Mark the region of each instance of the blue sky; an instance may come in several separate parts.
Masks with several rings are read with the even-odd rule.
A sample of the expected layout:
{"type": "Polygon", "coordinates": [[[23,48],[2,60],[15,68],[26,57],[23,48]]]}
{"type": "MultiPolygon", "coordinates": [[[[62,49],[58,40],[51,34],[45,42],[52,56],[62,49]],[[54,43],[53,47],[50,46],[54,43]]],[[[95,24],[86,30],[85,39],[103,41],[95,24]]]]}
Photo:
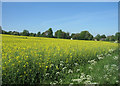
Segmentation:
{"type": "Polygon", "coordinates": [[[95,36],[95,35],[99,34],[103,34],[110,35],[115,34],[118,30],[118,3],[116,2],[3,2],[2,5],[2,22],[3,30],[10,31],[17,31],[21,32],[25,29],[29,30],[31,32],[39,32],[37,31],[43,32],[50,28],[52,28],[54,32],[59,29],[61,29],[66,32],[74,33],[78,33],[85,30],[89,31],[89,32],[95,36]]]}

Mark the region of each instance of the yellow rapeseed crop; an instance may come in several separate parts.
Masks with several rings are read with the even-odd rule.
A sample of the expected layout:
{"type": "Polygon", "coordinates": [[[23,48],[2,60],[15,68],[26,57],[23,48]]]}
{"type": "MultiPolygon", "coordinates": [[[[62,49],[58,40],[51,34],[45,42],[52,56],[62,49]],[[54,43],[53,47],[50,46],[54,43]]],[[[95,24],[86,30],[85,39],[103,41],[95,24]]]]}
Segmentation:
{"type": "MultiPolygon", "coordinates": [[[[109,49],[115,49],[117,48],[117,44],[108,42],[98,41],[89,41],[79,40],[61,39],[48,38],[40,37],[30,37],[20,36],[6,35],[2,35],[2,69],[3,71],[2,76],[4,77],[2,81],[15,83],[15,79],[16,80],[17,80],[16,82],[21,83],[21,81],[28,82],[37,82],[39,81],[35,80],[36,75],[42,77],[49,71],[49,72],[54,70],[56,73],[59,69],[60,72],[60,64],[59,66],[60,61],[63,61],[65,65],[75,63],[73,62],[77,62],[79,64],[83,64],[81,63],[86,62],[91,59],[95,59],[97,54],[107,53],[109,49]],[[10,78],[12,79],[9,79],[10,78]]],[[[52,71],[51,75],[53,73],[52,71]]],[[[42,80],[42,78],[39,79],[42,80]]]]}

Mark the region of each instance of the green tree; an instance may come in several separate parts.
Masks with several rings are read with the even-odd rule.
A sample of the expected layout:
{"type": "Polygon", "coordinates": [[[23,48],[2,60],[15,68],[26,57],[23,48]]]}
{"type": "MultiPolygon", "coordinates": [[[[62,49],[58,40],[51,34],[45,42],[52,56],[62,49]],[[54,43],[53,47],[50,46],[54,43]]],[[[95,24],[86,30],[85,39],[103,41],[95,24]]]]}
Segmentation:
{"type": "Polygon", "coordinates": [[[115,35],[115,40],[118,40],[119,44],[120,42],[120,32],[117,32],[115,35]]]}
{"type": "Polygon", "coordinates": [[[78,33],[74,35],[71,37],[74,39],[80,40],[81,39],[80,34],[81,33],[78,33]]]}
{"type": "Polygon", "coordinates": [[[97,39],[99,41],[101,38],[100,34],[97,34],[94,39],[97,39]]]}
{"type": "Polygon", "coordinates": [[[19,35],[19,32],[15,31],[14,32],[13,30],[12,35],[19,35]]]}
{"type": "Polygon", "coordinates": [[[2,34],[8,34],[8,32],[4,30],[2,30],[2,34]]]}
{"type": "Polygon", "coordinates": [[[34,33],[29,33],[29,36],[34,36],[34,33]]]}
{"type": "Polygon", "coordinates": [[[52,38],[53,37],[53,33],[52,28],[49,28],[48,30],[42,33],[43,38],[44,37],[48,37],[52,38]]]}
{"type": "Polygon", "coordinates": [[[8,34],[12,35],[12,31],[9,31],[8,34]]]}
{"type": "Polygon", "coordinates": [[[58,38],[63,38],[63,34],[62,30],[57,30],[55,33],[55,37],[58,38]]]}
{"type": "Polygon", "coordinates": [[[66,38],[65,36],[66,39],[70,39],[70,33],[68,32],[64,34],[66,34],[66,38]]]}
{"type": "Polygon", "coordinates": [[[92,35],[87,31],[82,31],[80,34],[80,39],[83,40],[92,40],[93,39],[93,35],[92,35]]]}
{"type": "Polygon", "coordinates": [[[27,30],[23,30],[22,35],[25,36],[29,36],[29,31],[27,30]]]}
{"type": "Polygon", "coordinates": [[[46,37],[51,37],[52,38],[53,37],[53,33],[52,28],[49,28],[48,32],[48,36],[46,37]]]}
{"type": "Polygon", "coordinates": [[[106,41],[115,41],[115,36],[113,35],[109,36],[107,36],[106,41]]]}
{"type": "Polygon", "coordinates": [[[0,34],[2,34],[2,27],[0,25],[0,34]]]}
{"type": "Polygon", "coordinates": [[[38,37],[42,36],[41,35],[41,33],[39,32],[35,35],[38,37]]]}
{"type": "Polygon", "coordinates": [[[76,33],[72,33],[71,36],[72,39],[73,37],[75,34],[76,33]]]}
{"type": "Polygon", "coordinates": [[[105,38],[107,37],[103,34],[103,36],[102,34],[100,38],[105,38]]]}

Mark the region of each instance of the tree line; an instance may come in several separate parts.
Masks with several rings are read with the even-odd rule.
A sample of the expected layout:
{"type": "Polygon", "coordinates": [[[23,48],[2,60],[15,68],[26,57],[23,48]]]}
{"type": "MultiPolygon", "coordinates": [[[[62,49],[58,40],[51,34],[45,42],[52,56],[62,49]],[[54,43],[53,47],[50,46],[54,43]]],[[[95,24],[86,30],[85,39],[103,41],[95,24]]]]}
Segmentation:
{"type": "Polygon", "coordinates": [[[49,29],[42,33],[40,31],[36,33],[31,33],[27,30],[23,30],[23,32],[12,31],[8,31],[8,32],[4,30],[0,30],[2,31],[2,34],[16,35],[23,36],[28,36],[39,37],[43,37],[56,38],[69,39],[73,38],[71,39],[82,40],[93,40],[100,41],[98,40],[107,41],[118,41],[120,44],[120,32],[115,33],[115,35],[107,36],[104,34],[102,35],[98,34],[94,37],[92,34],[87,31],[82,31],[79,33],[72,33],[71,36],[69,32],[65,32],[61,30],[61,29],[56,31],[54,36],[53,33],[52,28],[49,28],[49,29]]]}

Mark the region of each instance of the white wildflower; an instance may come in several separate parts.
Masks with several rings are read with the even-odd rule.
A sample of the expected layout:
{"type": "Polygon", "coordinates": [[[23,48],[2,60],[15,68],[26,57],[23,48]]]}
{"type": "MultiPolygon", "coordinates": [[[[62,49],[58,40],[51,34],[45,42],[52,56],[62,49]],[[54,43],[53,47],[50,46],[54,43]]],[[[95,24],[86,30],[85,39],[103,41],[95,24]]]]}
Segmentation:
{"type": "Polygon", "coordinates": [[[45,76],[48,76],[49,74],[50,73],[46,73],[45,76]]]}
{"type": "Polygon", "coordinates": [[[74,63],[76,67],[78,64],[78,63],[74,63]]]}
{"type": "Polygon", "coordinates": [[[56,83],[52,83],[52,85],[56,85],[56,83]]]}
{"type": "Polygon", "coordinates": [[[62,79],[60,79],[60,83],[62,83],[62,79]]]}
{"type": "Polygon", "coordinates": [[[55,81],[55,83],[58,83],[58,81],[55,81]]]}
{"type": "Polygon", "coordinates": [[[111,54],[106,55],[109,56],[111,56],[111,54]]]}
{"type": "Polygon", "coordinates": [[[117,83],[120,81],[116,80],[116,84],[117,83]]]}
{"type": "Polygon", "coordinates": [[[68,73],[72,73],[74,72],[70,69],[69,68],[68,73]]]}
{"type": "Polygon", "coordinates": [[[49,83],[52,84],[52,82],[49,83]]]}
{"type": "Polygon", "coordinates": [[[77,69],[77,72],[81,71],[79,70],[81,69],[77,69]]]}
{"type": "Polygon", "coordinates": [[[102,57],[98,57],[99,60],[104,58],[102,57]]]}
{"type": "Polygon", "coordinates": [[[109,65],[104,65],[104,68],[108,70],[109,69],[109,65]]]}
{"type": "Polygon", "coordinates": [[[113,64],[110,66],[115,67],[118,65],[113,64]]]}
{"type": "Polygon", "coordinates": [[[69,64],[66,65],[69,66],[69,64]]]}
{"type": "Polygon", "coordinates": [[[107,78],[108,77],[107,73],[105,76],[104,74],[104,78],[107,78]]]}
{"type": "Polygon", "coordinates": [[[87,81],[87,80],[83,83],[86,84],[91,84],[91,81],[87,81]]]}
{"type": "Polygon", "coordinates": [[[50,64],[50,67],[53,67],[54,65],[55,64],[50,64]]]}
{"type": "Polygon", "coordinates": [[[92,60],[88,61],[91,65],[95,65],[97,62],[95,60],[92,60]]]}
{"type": "Polygon", "coordinates": [[[62,62],[60,65],[61,66],[63,66],[62,62]]]}
{"type": "Polygon", "coordinates": [[[86,79],[85,76],[84,72],[83,74],[82,72],[80,77],[83,81],[83,79],[86,79]]]}
{"type": "Polygon", "coordinates": [[[114,51],[113,49],[109,49],[109,51],[110,53],[114,51]]]}
{"type": "Polygon", "coordinates": [[[67,67],[64,67],[62,70],[64,71],[67,67]]]}
{"type": "Polygon", "coordinates": [[[60,72],[56,72],[56,75],[60,74],[58,73],[60,72]]]}
{"type": "Polygon", "coordinates": [[[72,86],[73,84],[74,83],[70,83],[69,86],[72,86]]]}
{"type": "Polygon", "coordinates": [[[60,61],[60,63],[65,63],[62,61],[60,61]]]}
{"type": "Polygon", "coordinates": [[[97,55],[97,57],[103,57],[103,54],[99,54],[101,55],[97,55]]]}
{"type": "Polygon", "coordinates": [[[85,76],[87,77],[87,80],[90,80],[91,82],[92,78],[90,75],[85,76]]]}
{"type": "Polygon", "coordinates": [[[113,59],[118,60],[118,56],[114,56],[113,59]]]}
{"type": "Polygon", "coordinates": [[[82,82],[82,79],[72,79],[73,82],[77,81],[78,83],[82,82]]]}
{"type": "Polygon", "coordinates": [[[90,84],[99,84],[97,82],[93,82],[90,84]]]}
{"type": "Polygon", "coordinates": [[[94,69],[90,66],[91,67],[87,67],[91,70],[94,69]]]}
{"type": "Polygon", "coordinates": [[[85,76],[85,74],[83,73],[81,73],[81,76],[85,76]]]}

